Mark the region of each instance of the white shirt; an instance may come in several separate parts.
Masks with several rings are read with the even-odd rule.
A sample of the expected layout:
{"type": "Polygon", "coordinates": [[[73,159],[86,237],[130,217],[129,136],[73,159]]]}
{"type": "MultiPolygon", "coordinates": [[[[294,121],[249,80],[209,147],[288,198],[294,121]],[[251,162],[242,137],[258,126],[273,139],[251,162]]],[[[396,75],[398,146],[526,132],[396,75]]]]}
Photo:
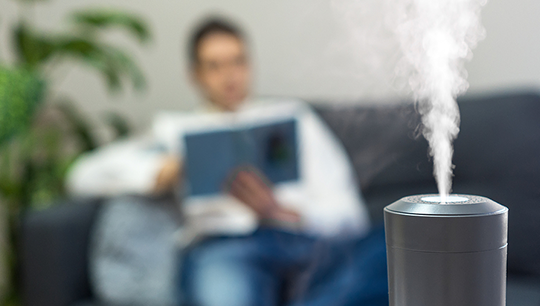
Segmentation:
{"type": "MultiPolygon", "coordinates": [[[[290,100],[280,101],[262,101],[255,103],[244,103],[240,109],[233,113],[202,112],[196,113],[161,112],[155,116],[151,132],[145,137],[117,142],[83,156],[74,164],[68,176],[68,189],[73,195],[84,196],[115,196],[125,194],[150,194],[154,187],[164,154],[177,154],[180,158],[185,152],[182,135],[190,132],[227,127],[238,124],[269,122],[291,118],[296,118],[298,124],[299,160],[300,180],[278,184],[274,188],[275,199],[282,205],[298,211],[302,217],[303,223],[301,230],[308,235],[328,237],[348,235],[363,235],[369,228],[369,219],[367,210],[359,193],[352,166],[341,144],[309,106],[299,101],[290,100]]],[[[192,235],[207,234],[246,234],[252,232],[258,225],[256,216],[248,207],[226,193],[212,196],[187,196],[182,202],[182,209],[186,219],[186,227],[192,235]]]]}

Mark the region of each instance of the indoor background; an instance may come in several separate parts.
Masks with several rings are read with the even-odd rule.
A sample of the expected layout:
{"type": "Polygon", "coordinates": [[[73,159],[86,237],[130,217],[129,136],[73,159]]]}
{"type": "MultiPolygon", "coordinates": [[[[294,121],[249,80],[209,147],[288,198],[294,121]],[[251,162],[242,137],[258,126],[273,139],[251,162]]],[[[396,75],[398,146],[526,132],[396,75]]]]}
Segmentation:
{"type": "MultiPolygon", "coordinates": [[[[136,59],[147,77],[148,89],[141,94],[134,94],[129,90],[116,95],[108,95],[99,75],[79,66],[64,68],[57,76],[60,90],[74,97],[78,104],[94,118],[99,114],[112,109],[128,117],[131,123],[140,129],[146,125],[155,109],[186,109],[197,105],[198,99],[187,74],[185,55],[185,44],[191,29],[196,22],[208,14],[219,13],[236,19],[248,32],[254,51],[257,75],[256,94],[265,95],[291,96],[311,100],[326,101],[330,100],[361,101],[384,100],[404,94],[393,78],[393,71],[389,65],[396,57],[391,41],[380,24],[384,16],[380,1],[368,0],[356,1],[353,21],[347,20],[340,1],[314,0],[283,0],[261,1],[237,0],[206,0],[202,1],[170,0],[149,1],[139,0],[104,0],[84,1],[57,0],[38,2],[33,9],[36,24],[46,29],[63,30],[69,24],[68,13],[75,9],[93,7],[112,7],[138,14],[147,21],[153,38],[147,46],[139,47],[119,33],[109,34],[111,40],[119,39],[136,59]]],[[[496,92],[511,89],[540,88],[540,18],[540,2],[533,0],[490,0],[481,14],[487,35],[474,51],[474,58],[467,65],[471,93],[496,92]]],[[[2,56],[8,58],[12,55],[4,42],[9,39],[9,25],[17,17],[16,1],[2,0],[0,4],[0,48],[2,56]]]]}

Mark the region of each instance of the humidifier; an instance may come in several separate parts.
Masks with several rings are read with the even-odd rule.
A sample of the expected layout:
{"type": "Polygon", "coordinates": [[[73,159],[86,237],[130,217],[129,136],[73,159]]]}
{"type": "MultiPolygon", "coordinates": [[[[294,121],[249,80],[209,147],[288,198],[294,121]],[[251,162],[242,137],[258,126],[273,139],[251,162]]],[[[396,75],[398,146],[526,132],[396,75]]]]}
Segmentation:
{"type": "Polygon", "coordinates": [[[507,222],[508,210],[507,208],[487,198],[468,195],[451,195],[443,200],[437,195],[421,195],[406,197],[384,208],[389,280],[390,306],[504,306],[506,293],[507,222]]]}

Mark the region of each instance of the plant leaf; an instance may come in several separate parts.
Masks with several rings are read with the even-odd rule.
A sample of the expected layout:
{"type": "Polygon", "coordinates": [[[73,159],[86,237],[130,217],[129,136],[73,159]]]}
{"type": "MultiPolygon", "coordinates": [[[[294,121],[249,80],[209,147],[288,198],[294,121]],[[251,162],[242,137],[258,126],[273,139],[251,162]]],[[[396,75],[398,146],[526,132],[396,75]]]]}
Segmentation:
{"type": "Polygon", "coordinates": [[[113,27],[117,27],[126,30],[132,34],[142,43],[147,42],[150,38],[150,33],[146,24],[141,17],[131,14],[118,11],[106,10],[90,10],[86,11],[75,12],[72,17],[75,23],[94,30],[99,30],[113,27]]]}
{"type": "Polygon", "coordinates": [[[131,128],[127,120],[122,116],[117,113],[112,112],[108,112],[110,113],[107,113],[105,119],[106,121],[109,125],[115,132],[115,139],[120,139],[128,137],[131,133],[131,128]]]}
{"type": "Polygon", "coordinates": [[[62,102],[58,103],[58,108],[62,113],[66,119],[73,128],[74,132],[77,136],[77,138],[81,141],[82,147],[82,152],[90,151],[98,147],[98,143],[95,138],[91,131],[91,126],[84,116],[77,110],[73,103],[67,100],[63,100],[62,102]]]}
{"type": "Polygon", "coordinates": [[[116,67],[119,66],[112,57],[106,52],[102,46],[95,42],[84,38],[66,36],[58,38],[56,50],[56,56],[70,56],[78,59],[98,70],[103,75],[110,90],[114,91],[119,89],[121,86],[121,77],[122,71],[116,67]]]}
{"type": "Polygon", "coordinates": [[[140,90],[144,90],[146,87],[146,81],[143,73],[136,63],[129,57],[126,53],[119,49],[111,46],[103,46],[103,51],[107,53],[109,57],[113,60],[112,64],[120,71],[125,75],[129,77],[135,89],[140,90]]]}
{"type": "Polygon", "coordinates": [[[32,70],[39,68],[39,65],[50,58],[54,54],[55,48],[54,39],[45,37],[32,30],[23,23],[19,23],[13,31],[14,36],[13,37],[15,50],[18,60],[22,66],[32,70]]]}
{"type": "Polygon", "coordinates": [[[81,59],[85,63],[98,70],[105,78],[109,89],[113,91],[118,90],[121,86],[121,80],[123,76],[128,76],[131,80],[135,89],[140,90],[144,89],[146,84],[145,79],[142,72],[132,59],[124,52],[114,47],[103,44],[99,44],[95,41],[83,38],[65,36],[57,38],[55,54],[58,56],[66,55],[81,59]]]}
{"type": "MultiPolygon", "coordinates": [[[[131,58],[122,50],[99,42],[94,35],[74,35],[70,34],[56,35],[45,35],[32,30],[22,22],[14,30],[14,37],[17,54],[20,61],[27,69],[38,70],[44,63],[53,59],[63,59],[67,56],[81,60],[88,65],[98,70],[103,76],[110,91],[117,91],[122,87],[121,81],[124,76],[129,78],[135,89],[140,90],[145,88],[146,83],[143,73],[131,58]]],[[[97,28],[104,28],[114,26],[122,26],[134,32],[140,40],[145,40],[150,36],[144,24],[135,17],[127,14],[111,12],[106,13],[96,12],[83,12],[76,16],[81,23],[97,28]]]]}
{"type": "Polygon", "coordinates": [[[33,73],[23,69],[8,69],[0,66],[0,144],[15,134],[20,132],[28,127],[38,104],[42,101],[45,89],[45,83],[33,73]]]}

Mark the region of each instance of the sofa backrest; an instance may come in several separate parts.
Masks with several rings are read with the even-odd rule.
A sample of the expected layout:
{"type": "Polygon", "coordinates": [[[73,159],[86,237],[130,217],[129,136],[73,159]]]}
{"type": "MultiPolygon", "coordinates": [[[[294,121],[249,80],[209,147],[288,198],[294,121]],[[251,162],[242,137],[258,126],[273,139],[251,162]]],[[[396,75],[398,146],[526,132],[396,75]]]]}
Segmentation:
{"type": "Polygon", "coordinates": [[[532,174],[537,176],[540,169],[540,95],[532,93],[511,94],[480,98],[467,98],[462,100],[460,104],[461,116],[461,132],[455,142],[455,152],[454,159],[456,180],[483,179],[491,180],[511,176],[532,174]]]}
{"type": "Polygon", "coordinates": [[[431,180],[431,166],[428,159],[427,143],[420,133],[420,118],[413,104],[406,102],[401,104],[368,105],[342,104],[335,105],[329,104],[316,107],[319,114],[342,142],[355,168],[360,185],[364,192],[375,185],[388,185],[405,182],[431,180]]]}
{"type": "MultiPolygon", "coordinates": [[[[510,208],[509,219],[509,269],[514,272],[540,274],[540,186],[540,94],[533,92],[525,92],[483,96],[472,96],[459,99],[461,115],[461,131],[455,143],[455,152],[453,161],[456,166],[453,189],[455,193],[465,193],[486,196],[510,208]]],[[[419,117],[411,103],[390,106],[328,105],[317,107],[318,112],[343,143],[353,163],[373,218],[381,220],[383,206],[405,195],[436,191],[436,186],[433,178],[427,143],[418,132],[419,117]]]]}

